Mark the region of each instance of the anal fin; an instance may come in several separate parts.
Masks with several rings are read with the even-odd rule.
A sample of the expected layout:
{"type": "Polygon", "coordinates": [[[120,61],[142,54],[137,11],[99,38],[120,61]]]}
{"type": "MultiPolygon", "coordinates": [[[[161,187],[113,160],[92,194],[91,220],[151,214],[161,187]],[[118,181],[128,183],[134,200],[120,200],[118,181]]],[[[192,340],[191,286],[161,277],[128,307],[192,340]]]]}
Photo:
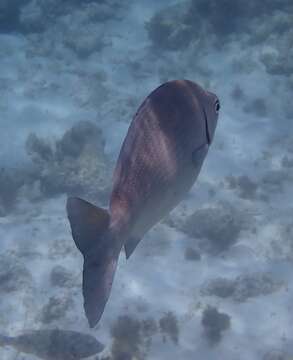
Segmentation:
{"type": "Polygon", "coordinates": [[[132,237],[128,239],[124,246],[125,251],[126,259],[130,259],[129,258],[132,254],[137,246],[141,239],[142,238],[136,237],[132,237]]]}

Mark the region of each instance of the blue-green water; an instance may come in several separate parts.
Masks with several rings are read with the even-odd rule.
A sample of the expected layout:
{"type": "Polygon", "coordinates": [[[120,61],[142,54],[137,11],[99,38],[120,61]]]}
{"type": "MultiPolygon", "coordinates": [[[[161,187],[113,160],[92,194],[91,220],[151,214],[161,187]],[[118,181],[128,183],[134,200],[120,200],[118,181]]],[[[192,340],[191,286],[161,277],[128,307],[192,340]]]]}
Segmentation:
{"type": "MultiPolygon", "coordinates": [[[[293,224],[292,220],[293,178],[293,62],[293,4],[289,1],[198,0],[188,1],[117,1],[1,0],[0,8],[0,335],[18,336],[26,330],[52,329],[57,328],[91,334],[106,346],[103,352],[90,358],[104,360],[191,360],[195,359],[256,360],[289,359],[293,358],[292,316],[293,224]],[[191,79],[217,95],[222,103],[215,137],[196,184],[175,210],[148,232],[128,261],[121,253],[110,298],[102,318],[96,329],[89,329],[84,313],[81,288],[82,278],[82,258],[72,239],[65,209],[67,195],[78,195],[100,206],[107,206],[111,192],[113,168],[131,119],[146,96],[160,84],[172,79],[191,79]]],[[[33,355],[25,354],[9,346],[0,348],[0,359],[38,359],[33,355]]]]}

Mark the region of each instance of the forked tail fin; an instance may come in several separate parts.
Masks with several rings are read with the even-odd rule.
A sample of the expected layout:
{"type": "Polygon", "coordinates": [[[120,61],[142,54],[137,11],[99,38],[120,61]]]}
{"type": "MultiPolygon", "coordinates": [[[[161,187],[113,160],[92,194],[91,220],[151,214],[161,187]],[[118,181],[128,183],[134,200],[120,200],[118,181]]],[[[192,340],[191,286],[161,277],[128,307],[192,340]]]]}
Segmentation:
{"type": "Polygon", "coordinates": [[[90,327],[94,327],[98,322],[102,315],[110,293],[117,264],[120,250],[116,245],[115,241],[109,230],[110,217],[108,211],[104,209],[96,207],[88,202],[76,197],[70,197],[67,201],[67,212],[71,227],[73,238],[77,247],[84,256],[83,281],[84,308],[90,327]]]}

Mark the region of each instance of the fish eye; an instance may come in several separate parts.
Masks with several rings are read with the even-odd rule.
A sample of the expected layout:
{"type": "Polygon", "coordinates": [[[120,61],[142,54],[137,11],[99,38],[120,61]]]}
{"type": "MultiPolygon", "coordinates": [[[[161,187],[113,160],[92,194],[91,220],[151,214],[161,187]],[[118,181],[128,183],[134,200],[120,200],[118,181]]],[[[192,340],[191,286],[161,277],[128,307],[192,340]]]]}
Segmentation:
{"type": "Polygon", "coordinates": [[[220,104],[219,100],[216,100],[214,107],[215,108],[215,112],[218,114],[221,107],[220,104]]]}

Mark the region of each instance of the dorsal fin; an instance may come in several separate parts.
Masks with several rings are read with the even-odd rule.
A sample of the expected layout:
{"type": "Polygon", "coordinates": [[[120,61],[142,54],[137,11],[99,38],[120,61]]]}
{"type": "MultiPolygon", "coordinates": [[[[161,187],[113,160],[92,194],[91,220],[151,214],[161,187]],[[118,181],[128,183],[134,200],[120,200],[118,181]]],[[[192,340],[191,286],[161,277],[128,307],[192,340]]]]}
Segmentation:
{"type": "Polygon", "coordinates": [[[128,239],[124,246],[126,258],[127,259],[131,256],[141,239],[141,238],[132,237],[128,239]]]}
{"type": "Polygon", "coordinates": [[[89,249],[91,249],[95,242],[97,243],[102,234],[108,229],[110,218],[108,211],[104,209],[97,207],[86,201],[76,197],[70,197],[67,201],[67,212],[71,227],[72,233],[73,238],[77,247],[81,252],[85,256],[89,249]]]}

